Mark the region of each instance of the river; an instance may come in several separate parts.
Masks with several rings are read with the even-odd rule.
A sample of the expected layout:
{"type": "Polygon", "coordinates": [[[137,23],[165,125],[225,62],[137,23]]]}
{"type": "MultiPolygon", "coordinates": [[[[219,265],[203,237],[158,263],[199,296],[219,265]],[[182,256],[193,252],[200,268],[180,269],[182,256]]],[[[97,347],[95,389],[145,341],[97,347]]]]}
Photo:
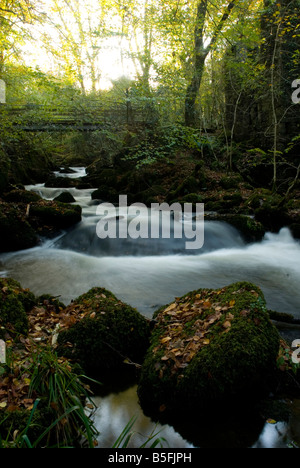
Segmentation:
{"type": "MultiPolygon", "coordinates": [[[[94,286],[100,286],[109,289],[120,299],[136,308],[147,317],[151,317],[157,308],[190,291],[201,287],[218,288],[237,281],[251,281],[262,288],[269,308],[281,312],[290,313],[300,320],[300,243],[293,238],[289,230],[284,228],[277,234],[268,233],[261,243],[247,244],[236,229],[222,222],[212,221],[205,222],[205,245],[198,251],[186,251],[184,239],[112,239],[100,240],[96,233],[98,203],[91,199],[92,190],[46,188],[43,184],[25,187],[38,193],[45,199],[52,200],[62,192],[68,190],[84,210],[82,222],[52,240],[44,239],[39,246],[25,251],[0,254],[0,275],[14,278],[37,295],[47,293],[57,296],[67,305],[74,299],[94,286]]],[[[124,391],[108,395],[97,400],[99,407],[95,417],[100,430],[99,447],[110,447],[132,416],[137,415],[138,419],[135,428],[139,433],[148,434],[153,430],[153,423],[143,415],[137,401],[135,386],[124,391]]],[[[288,437],[300,440],[299,420],[294,418],[293,426],[280,422],[274,425],[267,424],[254,435],[250,446],[276,447],[285,445],[288,437]]],[[[162,436],[166,438],[172,448],[199,446],[187,436],[181,435],[170,426],[163,428],[162,436]]],[[[85,168],[80,168],[66,177],[80,177],[85,175],[85,168]]],[[[300,338],[300,331],[295,326],[292,330],[294,338],[300,338]]],[[[118,221],[122,221],[122,209],[119,210],[118,221]]],[[[136,435],[136,447],[140,442],[140,436],[136,435]]],[[[215,438],[216,426],[212,430],[212,438],[215,438]]],[[[294,406],[294,411],[300,410],[298,404],[294,406]]],[[[192,218],[183,222],[193,223],[192,218]]],[[[203,445],[210,444],[203,440],[203,445]]]]}

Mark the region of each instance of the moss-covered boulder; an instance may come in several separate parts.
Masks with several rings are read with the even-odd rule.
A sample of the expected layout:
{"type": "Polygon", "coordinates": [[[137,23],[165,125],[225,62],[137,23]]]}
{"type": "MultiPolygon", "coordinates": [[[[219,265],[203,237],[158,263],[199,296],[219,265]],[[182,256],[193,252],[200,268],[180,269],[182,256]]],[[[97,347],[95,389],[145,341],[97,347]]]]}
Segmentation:
{"type": "Polygon", "coordinates": [[[149,321],[136,310],[119,300],[110,292],[102,288],[93,288],[87,293],[79,297],[65,310],[66,316],[70,313],[76,317],[70,327],[61,331],[58,337],[58,352],[66,357],[78,362],[89,375],[100,375],[104,372],[123,368],[125,361],[141,364],[149,344],[150,329],[149,321]]]}
{"type": "Polygon", "coordinates": [[[81,207],[77,205],[44,200],[34,193],[21,190],[13,190],[5,195],[5,201],[0,199],[0,252],[4,252],[24,250],[34,247],[39,243],[41,235],[51,235],[62,229],[68,228],[76,224],[81,221],[82,211],[81,207]]]}
{"type": "Polygon", "coordinates": [[[14,332],[18,334],[27,335],[29,325],[27,313],[33,308],[36,302],[35,296],[28,290],[22,288],[18,282],[12,279],[0,278],[0,338],[4,338],[7,331],[14,332]]]}
{"type": "Polygon", "coordinates": [[[246,242],[257,242],[262,240],[266,232],[265,228],[261,223],[249,216],[238,214],[234,214],[206,213],[206,220],[214,221],[216,220],[225,222],[235,227],[239,231],[246,242]]]}
{"type": "Polygon", "coordinates": [[[30,216],[29,221],[38,229],[44,230],[44,227],[48,227],[56,229],[64,229],[72,226],[77,223],[81,221],[82,211],[81,207],[78,205],[72,205],[58,202],[42,200],[32,204],[30,208],[30,216]]]}
{"type": "Polygon", "coordinates": [[[275,371],[280,339],[277,330],[270,321],[262,291],[252,284],[241,282],[216,290],[200,290],[192,292],[161,309],[155,314],[157,323],[152,334],[151,343],[142,368],[138,389],[138,393],[141,405],[145,412],[159,418],[162,412],[166,414],[190,411],[197,412],[209,407],[212,409],[219,405],[230,405],[240,398],[257,397],[268,387],[269,377],[275,371]]]}
{"type": "Polygon", "coordinates": [[[103,186],[93,192],[91,196],[92,200],[96,200],[103,201],[111,203],[118,203],[119,199],[119,195],[117,191],[113,188],[107,187],[108,186],[103,186]]]}
{"type": "Polygon", "coordinates": [[[26,218],[26,206],[25,204],[23,210],[13,204],[5,203],[0,200],[0,251],[3,252],[15,251],[27,249],[36,246],[38,243],[38,236],[26,218]]]}
{"type": "Polygon", "coordinates": [[[24,189],[13,189],[4,195],[4,199],[8,202],[19,203],[29,204],[33,202],[37,202],[41,200],[41,197],[36,193],[32,191],[28,191],[24,189]]]}
{"type": "Polygon", "coordinates": [[[279,195],[275,193],[274,194],[266,190],[256,190],[255,192],[249,201],[250,205],[254,208],[255,219],[263,224],[267,230],[274,232],[278,232],[282,227],[288,226],[291,222],[288,214],[288,210],[284,198],[279,195]]]}

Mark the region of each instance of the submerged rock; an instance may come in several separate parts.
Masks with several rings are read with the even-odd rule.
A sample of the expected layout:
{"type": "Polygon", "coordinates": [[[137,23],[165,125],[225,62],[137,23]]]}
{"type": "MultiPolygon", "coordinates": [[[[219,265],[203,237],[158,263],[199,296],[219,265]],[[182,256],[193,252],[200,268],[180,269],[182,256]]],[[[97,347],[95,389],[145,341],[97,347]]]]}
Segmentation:
{"type": "Polygon", "coordinates": [[[147,353],[142,369],[138,389],[139,398],[143,410],[153,416],[189,411],[197,412],[218,405],[229,405],[237,399],[259,396],[268,385],[268,378],[275,371],[280,341],[279,334],[271,322],[265,304],[263,294],[259,288],[249,283],[237,283],[218,290],[200,290],[191,292],[168,306],[160,309],[155,315],[157,323],[151,337],[151,345],[147,353]]]}
{"type": "Polygon", "coordinates": [[[137,310],[119,300],[110,292],[102,288],[93,288],[87,293],[75,300],[65,311],[67,315],[71,313],[73,320],[68,328],[61,331],[58,336],[59,353],[79,363],[88,374],[95,375],[110,370],[121,369],[125,364],[136,363],[141,364],[149,344],[150,329],[148,320],[141,315],[137,310]]]}

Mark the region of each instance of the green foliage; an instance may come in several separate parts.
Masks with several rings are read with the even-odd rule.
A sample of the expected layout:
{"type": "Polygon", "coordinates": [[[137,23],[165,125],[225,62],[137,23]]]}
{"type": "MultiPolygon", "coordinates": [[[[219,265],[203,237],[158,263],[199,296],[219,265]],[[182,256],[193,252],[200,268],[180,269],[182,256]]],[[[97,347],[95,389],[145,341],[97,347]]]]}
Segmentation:
{"type": "MultiPolygon", "coordinates": [[[[137,419],[137,417],[132,417],[115,442],[112,447],[113,449],[127,448],[132,440],[136,434],[136,432],[132,430],[137,419]]],[[[138,448],[149,448],[153,449],[157,447],[163,448],[163,444],[167,441],[163,438],[159,437],[159,432],[155,432],[155,428],[152,433],[146,438],[146,441],[138,448]]]]}
{"type": "Polygon", "coordinates": [[[29,327],[28,318],[26,313],[36,304],[36,300],[33,294],[29,291],[23,289],[19,283],[14,280],[4,278],[0,280],[0,337],[4,336],[6,329],[16,334],[27,335],[29,327]]]}

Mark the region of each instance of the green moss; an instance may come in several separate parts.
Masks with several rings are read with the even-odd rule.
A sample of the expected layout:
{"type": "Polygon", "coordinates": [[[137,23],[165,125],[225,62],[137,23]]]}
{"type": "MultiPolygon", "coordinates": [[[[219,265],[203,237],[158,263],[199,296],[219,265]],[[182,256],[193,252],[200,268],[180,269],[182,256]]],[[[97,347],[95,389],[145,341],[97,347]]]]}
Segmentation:
{"type": "Polygon", "coordinates": [[[104,185],[92,193],[92,200],[101,200],[112,203],[117,203],[119,200],[119,195],[115,189],[104,185]]]}
{"type": "Polygon", "coordinates": [[[5,200],[10,202],[21,203],[25,203],[27,204],[41,200],[41,197],[37,194],[33,192],[29,191],[16,189],[11,191],[6,194],[5,195],[5,200]]]}
{"type": "Polygon", "coordinates": [[[242,177],[238,175],[233,175],[235,176],[227,177],[223,177],[220,182],[221,187],[227,190],[239,188],[239,184],[243,181],[242,177]]]}
{"type": "Polygon", "coordinates": [[[0,150],[0,165],[1,169],[0,176],[0,194],[1,194],[8,189],[9,183],[9,179],[10,163],[9,159],[1,147],[0,150]]]}
{"type": "Polygon", "coordinates": [[[263,225],[258,221],[248,216],[240,215],[232,215],[228,217],[227,221],[241,232],[244,237],[246,241],[251,242],[258,241],[262,240],[264,236],[266,231],[263,225]]]}
{"type": "Polygon", "coordinates": [[[67,307],[56,297],[54,297],[48,294],[43,294],[43,295],[38,297],[37,299],[37,303],[43,305],[52,306],[58,314],[62,309],[64,309],[67,307]]]}
{"type": "Polygon", "coordinates": [[[27,314],[26,312],[30,311],[36,303],[36,300],[34,296],[30,291],[23,289],[19,283],[12,279],[0,279],[0,323],[1,327],[0,334],[3,337],[7,328],[12,329],[17,333],[27,335],[29,326],[27,314]]]}
{"type": "Polygon", "coordinates": [[[42,201],[31,205],[30,214],[30,218],[36,218],[38,226],[42,226],[44,225],[49,226],[53,226],[54,228],[61,229],[67,228],[81,221],[81,217],[82,211],[81,207],[77,205],[70,205],[63,203],[48,201],[42,201]]]}
{"type": "Polygon", "coordinates": [[[275,321],[287,323],[295,323],[295,319],[293,315],[275,311],[271,310],[268,311],[271,319],[275,321]]]}
{"type": "MultiPolygon", "coordinates": [[[[10,411],[0,410],[0,436],[2,440],[12,442],[14,436],[14,432],[17,431],[17,437],[24,432],[28,438],[30,443],[34,443],[47,429],[52,422],[56,417],[55,412],[50,409],[44,408],[41,410],[37,409],[33,412],[30,427],[27,426],[31,416],[29,411],[25,409],[18,409],[14,411],[10,411]]],[[[45,440],[42,441],[45,445],[45,440]]]]}
{"type": "Polygon", "coordinates": [[[179,186],[177,185],[170,190],[174,192],[175,197],[181,197],[187,195],[191,193],[197,193],[199,189],[199,183],[196,178],[196,177],[192,176],[188,176],[179,186]]]}
{"type": "Polygon", "coordinates": [[[166,412],[183,411],[199,411],[211,404],[215,405],[224,403],[231,404],[236,398],[259,397],[268,386],[268,378],[275,370],[279,347],[279,334],[270,321],[262,291],[252,283],[240,282],[218,290],[200,290],[191,292],[176,301],[179,312],[168,314],[168,308],[163,307],[155,314],[157,325],[151,337],[151,346],[147,354],[143,365],[138,389],[138,393],[143,409],[151,415],[157,415],[161,407],[166,408],[166,412]],[[175,358],[172,348],[179,349],[175,358]],[[186,354],[188,349],[193,349],[190,357],[186,354]],[[186,313],[189,320],[182,321],[186,313]],[[179,334],[175,330],[183,327],[179,334]]]}
{"type": "Polygon", "coordinates": [[[182,198],[182,201],[185,203],[193,203],[191,204],[203,203],[203,198],[202,196],[197,194],[198,193],[190,193],[182,198]]]}
{"type": "Polygon", "coordinates": [[[140,363],[148,347],[150,330],[148,321],[132,307],[120,301],[110,292],[101,288],[94,288],[73,302],[70,308],[84,313],[85,317],[67,330],[60,333],[58,340],[60,353],[78,362],[87,373],[95,375],[102,371],[119,369],[124,366],[124,360],[128,359],[134,362],[140,363]],[[68,347],[70,342],[73,347],[68,347]]]}

